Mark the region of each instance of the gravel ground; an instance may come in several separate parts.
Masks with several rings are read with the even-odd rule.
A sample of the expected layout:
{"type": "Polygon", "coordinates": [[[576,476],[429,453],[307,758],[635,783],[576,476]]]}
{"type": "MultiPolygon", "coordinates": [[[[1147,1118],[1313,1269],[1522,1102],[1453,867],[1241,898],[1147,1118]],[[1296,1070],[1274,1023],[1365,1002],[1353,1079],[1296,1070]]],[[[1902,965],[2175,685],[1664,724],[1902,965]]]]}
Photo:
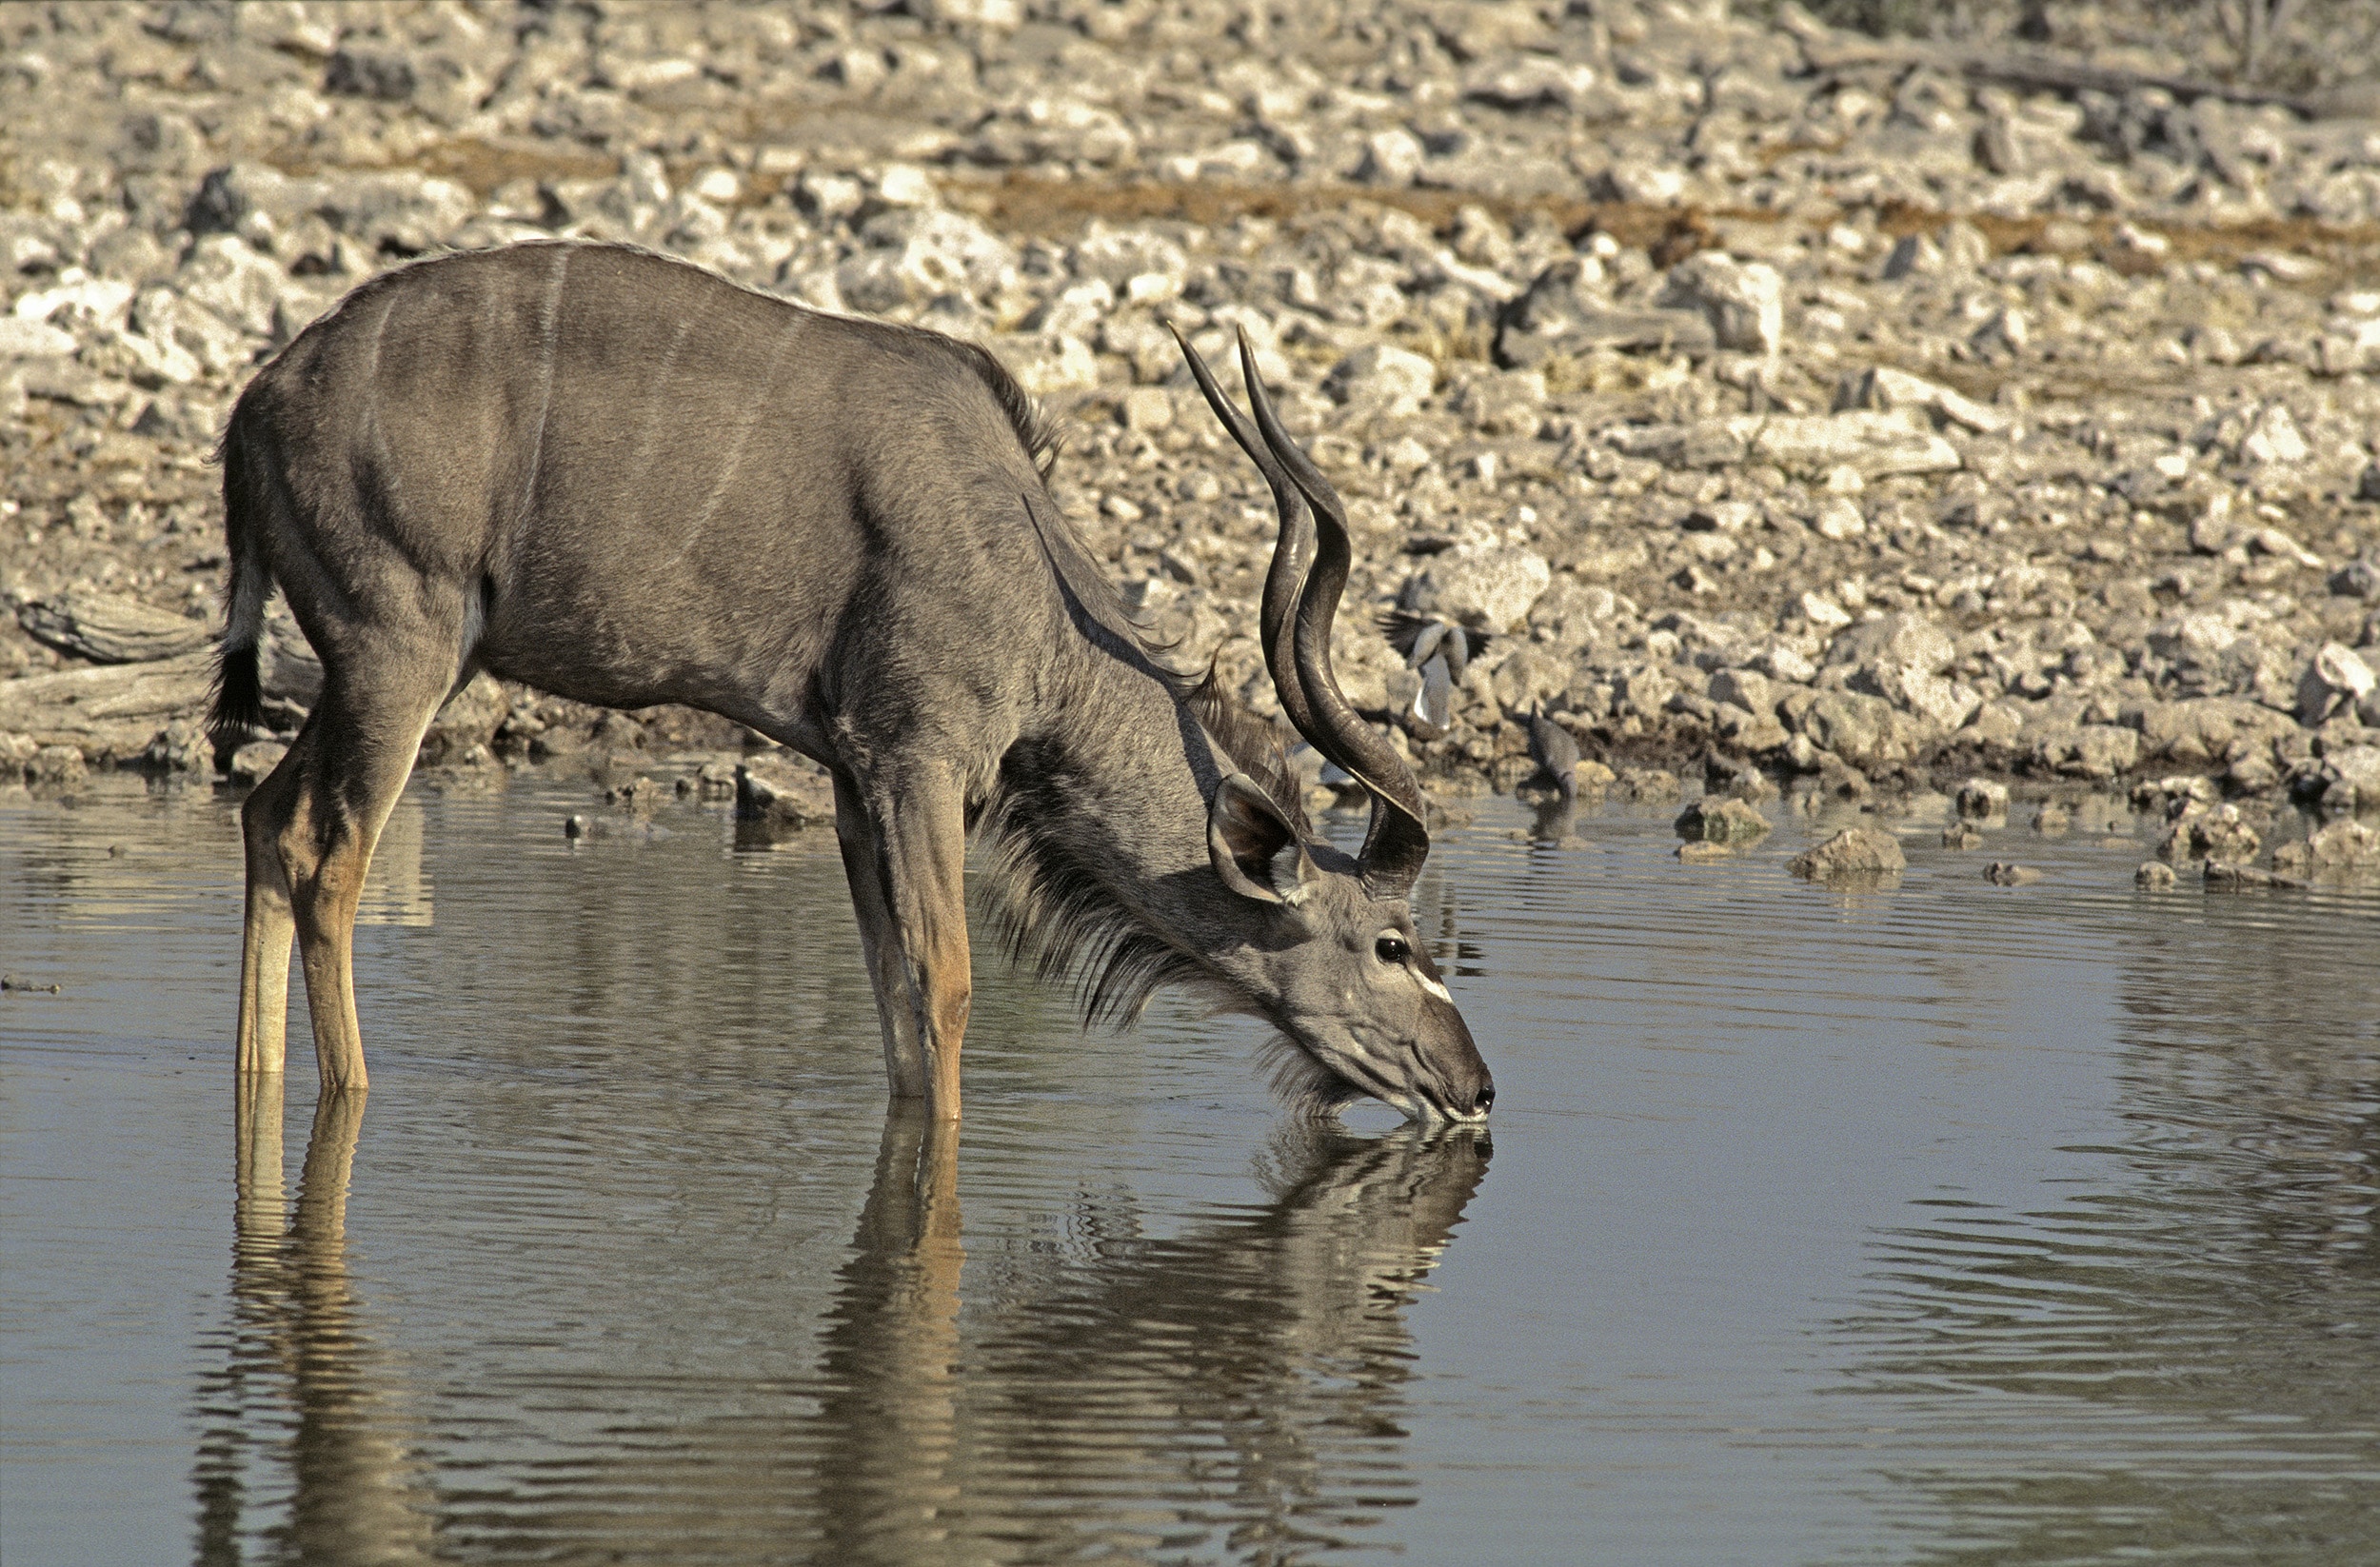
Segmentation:
{"type": "MultiPolygon", "coordinates": [[[[1893,797],[1997,778],[2030,800],[2123,788],[2176,823],[2166,860],[2240,868],[2279,837],[2283,879],[2380,859],[2351,813],[2380,807],[2380,11],[2314,4],[2250,75],[2225,35],[2170,5],[1966,8],[1967,32],[1922,41],[1833,30],[1792,5],[1019,0],[912,0],[887,8],[474,4],[21,5],[0,9],[0,766],[54,790],[94,766],[210,767],[196,728],[223,554],[211,440],[251,368],[362,278],[426,253],[562,234],[635,242],[811,305],[886,315],[984,340],[1059,418],[1058,495],[1158,634],[1276,713],[1252,634],[1274,519],[1262,486],[1201,406],[1160,323],[1176,323],[1216,362],[1243,329],[1297,429],[1350,502],[1359,558],[1335,656],[1351,699],[1392,725],[1439,795],[1512,786],[1526,774],[1533,708],[1576,737],[1582,787],[1893,797]],[[2307,843],[2273,818],[2291,800],[2335,822],[2307,843]],[[1420,666],[1378,628],[1398,611],[1420,666]]],[[[483,680],[447,709],[424,759],[453,769],[735,750],[728,726],[684,711],[606,716],[483,680]]],[[[316,671],[286,622],[268,662],[276,715],[294,723],[316,671]]]]}

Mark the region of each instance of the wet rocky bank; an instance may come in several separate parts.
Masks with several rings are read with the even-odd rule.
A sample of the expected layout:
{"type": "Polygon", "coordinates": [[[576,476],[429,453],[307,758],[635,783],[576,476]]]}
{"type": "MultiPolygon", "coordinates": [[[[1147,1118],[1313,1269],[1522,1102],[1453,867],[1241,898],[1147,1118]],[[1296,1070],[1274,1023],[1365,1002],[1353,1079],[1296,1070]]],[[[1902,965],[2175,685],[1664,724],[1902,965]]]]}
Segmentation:
{"type": "MultiPolygon", "coordinates": [[[[98,766],[208,776],[199,730],[224,546],[210,443],[251,368],[364,277],[443,249],[569,235],[648,245],[786,298],[925,324],[986,342],[1056,417],[1059,497],[1156,636],[1274,713],[1253,632],[1273,521],[1268,496],[1186,382],[1166,322],[1219,364],[1243,330],[1296,429],[1348,500],[1358,561],[1334,652],[1349,697],[1390,726],[1441,799],[1522,780],[1534,710],[1576,739],[1584,790],[1905,801],[2006,784],[2026,814],[2112,792],[2172,819],[2165,863],[2284,878],[2380,863],[2355,814],[2380,808],[2380,17],[2315,3],[2258,73],[2166,8],[2052,7],[2047,38],[2016,9],[1925,42],[1833,30],[1797,9],[1676,3],[1255,6],[1194,0],[915,0],[885,9],[483,5],[18,6],[0,13],[0,770],[55,791],[98,766]]],[[[744,799],[754,821],[815,822],[815,780],[718,720],[678,710],[609,715],[482,679],[441,714],[423,759],[453,781],[531,765],[598,770],[632,807],[642,778],[744,799]]],[[[275,724],[299,722],[320,671],[285,618],[266,661],[275,724]]]]}

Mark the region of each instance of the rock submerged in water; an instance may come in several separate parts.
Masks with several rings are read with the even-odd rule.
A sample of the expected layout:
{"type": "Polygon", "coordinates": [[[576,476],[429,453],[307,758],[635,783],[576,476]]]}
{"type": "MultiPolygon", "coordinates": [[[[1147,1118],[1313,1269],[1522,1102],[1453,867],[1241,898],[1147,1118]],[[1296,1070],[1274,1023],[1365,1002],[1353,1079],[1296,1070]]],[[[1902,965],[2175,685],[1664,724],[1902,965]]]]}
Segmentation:
{"type": "Polygon", "coordinates": [[[1994,885],[2011,887],[2037,883],[2043,880],[2043,874],[2040,870],[2010,862],[1993,862],[1984,870],[1984,880],[1994,885]]]}
{"type": "Polygon", "coordinates": [[[1891,833],[1873,828],[1851,827],[1788,862],[1788,869],[1797,877],[1816,881],[1882,877],[1904,870],[1907,861],[1898,842],[1891,833]]]}
{"type": "Polygon", "coordinates": [[[1680,837],[1692,842],[1724,845],[1755,842],[1771,831],[1771,824],[1760,811],[1740,798],[1708,796],[1688,806],[1676,822],[1676,829],[1680,837]]]}
{"type": "Polygon", "coordinates": [[[1976,776],[1968,780],[1960,785],[1954,797],[1957,813],[1962,819],[1987,821],[2007,815],[2011,792],[2005,784],[1976,776]]]}
{"type": "Polygon", "coordinates": [[[2314,831],[2304,841],[2280,845],[2273,850],[2271,865],[2276,874],[2291,877],[2305,877],[2312,874],[2340,875],[2380,872],[2380,830],[2353,818],[2343,818],[2314,831]]]}
{"type": "Polygon", "coordinates": [[[229,774],[235,782],[251,786],[260,782],[277,766],[288,749],[286,744],[273,740],[264,739],[249,742],[240,746],[230,758],[229,774]]]}
{"type": "Polygon", "coordinates": [[[2199,861],[2244,864],[2252,860],[2260,846],[2260,838],[2234,804],[2226,804],[2210,809],[2187,809],[2176,818],[2162,841],[2157,853],[2169,863],[2199,861]]]}
{"type": "Polygon", "coordinates": [[[814,826],[834,824],[835,805],[832,782],[815,764],[797,759],[762,756],[737,765],[734,776],[735,810],[740,839],[796,833],[814,826]]]}
{"type": "Polygon", "coordinates": [[[2230,890],[2303,890],[2308,883],[2294,876],[2261,870],[2247,864],[2209,859],[2201,864],[2202,881],[2208,888],[2230,890]]]}

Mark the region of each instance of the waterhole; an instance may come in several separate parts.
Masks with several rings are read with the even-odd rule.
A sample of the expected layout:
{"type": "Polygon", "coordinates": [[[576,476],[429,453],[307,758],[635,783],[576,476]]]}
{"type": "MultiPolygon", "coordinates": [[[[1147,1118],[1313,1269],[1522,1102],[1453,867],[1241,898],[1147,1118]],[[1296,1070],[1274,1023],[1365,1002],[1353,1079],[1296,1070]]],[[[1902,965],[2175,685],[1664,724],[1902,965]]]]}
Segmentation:
{"type": "Polygon", "coordinates": [[[0,961],[17,985],[0,998],[0,1338],[8,1408],[0,1556],[23,1564],[281,1561],[967,1562],[2096,1562],[2336,1563],[2374,1550],[2380,1505],[2380,1246],[2372,1230],[2380,1079],[2380,901],[2368,892],[2135,891],[2150,827],[2114,809],[2056,839],[2005,827],[1974,853],[1939,848],[1939,822],[1899,821],[1911,864],[1893,883],[1840,889],[1794,881],[1784,861],[1836,826],[1771,803],[1772,835],[1716,864],[1680,864],[1667,808],[1590,811],[1557,846],[1498,803],[1436,846],[1417,911],[1499,1084],[1491,1135],[1427,1138],[1361,1109],[1336,1132],[1286,1122],[1262,1086],[1256,1029],[1161,1000],[1136,1033],[1082,1035],[1065,998],[979,950],[964,1125],[955,1141],[886,1108],[879,1034],[833,850],[739,851],[719,814],[681,804],[572,843],[562,819],[602,807],[565,784],[406,796],[376,864],[355,966],[373,1083],[367,1104],[318,1105],[301,1022],[282,1099],[234,1093],[230,1041],[241,898],[232,803],[107,779],[75,802],[0,801],[0,961]],[[2044,872],[2020,887],[1982,879],[1994,857],[2044,872]]]}

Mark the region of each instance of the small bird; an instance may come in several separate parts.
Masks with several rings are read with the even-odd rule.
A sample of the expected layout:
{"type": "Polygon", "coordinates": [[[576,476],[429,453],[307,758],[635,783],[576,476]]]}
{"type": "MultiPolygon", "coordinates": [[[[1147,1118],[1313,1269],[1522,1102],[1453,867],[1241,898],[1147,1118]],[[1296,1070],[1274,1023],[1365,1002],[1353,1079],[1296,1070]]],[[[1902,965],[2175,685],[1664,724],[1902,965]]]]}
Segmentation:
{"type": "Polygon", "coordinates": [[[1421,686],[1411,713],[1418,724],[1438,731],[1450,726],[1453,690],[1470,662],[1493,641],[1492,634],[1435,617],[1392,610],[1380,618],[1380,628],[1405,660],[1407,667],[1421,675],[1421,686]]]}
{"type": "Polygon", "coordinates": [[[1541,704],[1533,705],[1529,721],[1529,752],[1537,768],[1517,787],[1516,793],[1556,793],[1564,808],[1576,806],[1577,770],[1580,759],[1577,742],[1569,730],[1543,712],[1541,704]]]}

